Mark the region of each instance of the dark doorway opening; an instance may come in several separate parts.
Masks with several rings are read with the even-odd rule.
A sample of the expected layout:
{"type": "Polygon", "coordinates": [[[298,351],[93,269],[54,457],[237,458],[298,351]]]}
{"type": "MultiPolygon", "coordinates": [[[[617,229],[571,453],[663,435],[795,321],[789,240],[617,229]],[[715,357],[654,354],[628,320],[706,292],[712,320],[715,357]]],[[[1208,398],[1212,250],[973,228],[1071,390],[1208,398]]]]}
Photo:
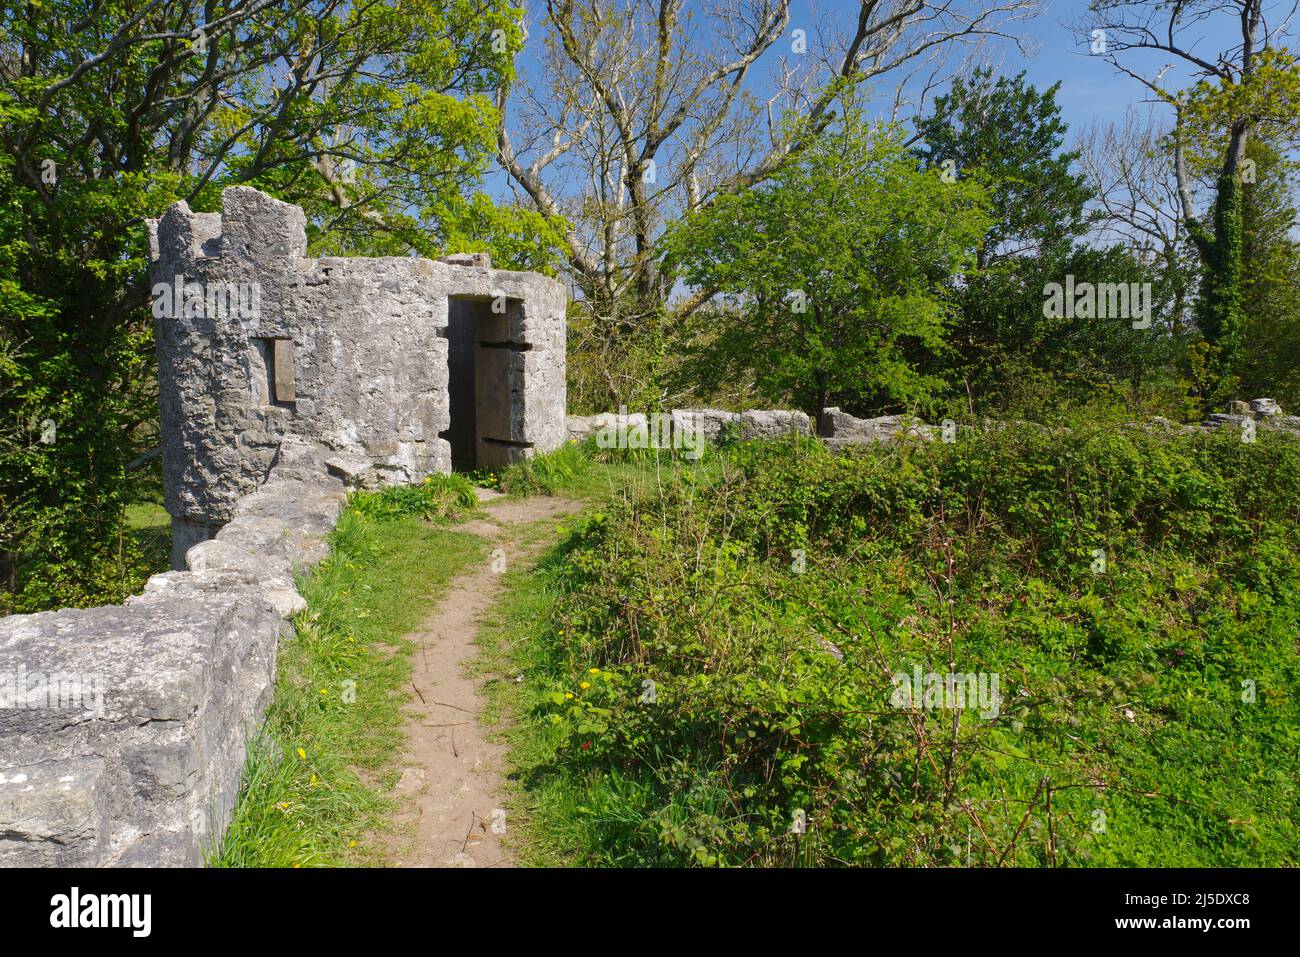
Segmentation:
{"type": "Polygon", "coordinates": [[[444,435],[451,445],[452,466],[454,471],[469,471],[477,467],[477,429],[475,399],[475,330],[477,315],[484,303],[452,297],[449,301],[448,342],[448,380],[450,427],[444,435]]]}
{"type": "Polygon", "coordinates": [[[528,344],[513,340],[509,332],[521,329],[522,301],[512,299],[450,297],[447,333],[448,345],[448,384],[450,428],[441,435],[450,442],[453,471],[501,466],[522,458],[532,443],[522,441],[522,395],[523,353],[531,348],[528,344]]]}

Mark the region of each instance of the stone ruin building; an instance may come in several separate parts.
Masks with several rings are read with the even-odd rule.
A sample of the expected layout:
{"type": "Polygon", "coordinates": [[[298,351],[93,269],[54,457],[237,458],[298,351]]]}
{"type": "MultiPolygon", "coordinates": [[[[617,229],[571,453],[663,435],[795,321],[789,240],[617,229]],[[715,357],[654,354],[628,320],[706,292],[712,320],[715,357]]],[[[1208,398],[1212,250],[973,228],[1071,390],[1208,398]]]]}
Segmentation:
{"type": "Polygon", "coordinates": [[[224,190],[222,213],[195,213],[179,202],[149,226],[160,384],[165,503],[173,521],[173,570],[155,575],[125,604],[0,618],[0,866],[194,866],[218,846],[237,798],[246,749],[272,699],[278,641],[293,634],[291,616],[305,605],[294,580],[329,552],[329,537],[351,486],[414,482],[432,473],[504,464],[565,442],[565,292],[558,282],[536,274],[492,269],[486,255],[456,256],[439,261],[410,258],[307,258],[304,211],[245,187],[224,190]]]}
{"type": "Polygon", "coordinates": [[[565,289],[556,281],[534,273],[496,270],[482,254],[453,256],[437,261],[413,258],[307,258],[304,211],[245,186],[223,190],[221,213],[196,213],[180,202],[148,225],[159,360],[165,505],[173,520],[173,566],[182,569],[187,548],[210,537],[231,517],[234,503],[266,480],[286,434],[320,445],[330,471],[351,484],[385,484],[416,481],[431,473],[500,465],[559,446],[565,440],[565,289]]]}
{"type": "MultiPolygon", "coordinates": [[[[219,844],[237,799],[247,746],[272,699],[279,640],[293,634],[291,616],[305,605],[294,578],[324,558],[349,486],[412,482],[432,473],[502,464],[588,435],[607,447],[699,447],[696,440],[765,438],[812,431],[809,417],[800,411],[683,409],[664,415],[565,416],[565,292],[555,281],[529,273],[493,270],[484,256],[457,256],[438,261],[409,258],[307,258],[304,212],[246,187],[224,190],[222,213],[193,213],[181,202],[149,226],[160,376],[165,504],[173,519],[173,570],[156,575],[125,604],[0,617],[0,866],[193,866],[219,844]]],[[[835,408],[823,410],[821,438],[834,448],[898,441],[948,441],[941,429],[899,415],[860,420],[835,408]]],[[[1222,428],[1300,431],[1300,417],[1285,415],[1271,399],[1256,399],[1190,427],[1155,419],[1141,427],[1175,434],[1222,428]]]]}

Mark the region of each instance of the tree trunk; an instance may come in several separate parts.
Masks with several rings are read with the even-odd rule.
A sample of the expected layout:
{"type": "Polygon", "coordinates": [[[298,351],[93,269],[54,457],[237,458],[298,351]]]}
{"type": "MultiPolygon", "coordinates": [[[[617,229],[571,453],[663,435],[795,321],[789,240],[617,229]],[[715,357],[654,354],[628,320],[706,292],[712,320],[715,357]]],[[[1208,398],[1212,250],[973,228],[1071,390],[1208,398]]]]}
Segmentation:
{"type": "Polygon", "coordinates": [[[820,370],[816,371],[817,393],[816,430],[818,435],[824,435],[828,424],[826,420],[825,411],[828,394],[828,386],[829,376],[826,370],[820,370]]]}
{"type": "Polygon", "coordinates": [[[1205,396],[1205,410],[1210,411],[1232,397],[1242,352],[1243,317],[1241,312],[1242,247],[1243,243],[1242,190],[1234,174],[1226,172],[1219,177],[1210,230],[1200,225],[1195,235],[1203,266],[1200,294],[1196,307],[1197,324],[1206,341],[1215,349],[1209,361],[1213,379],[1205,396]]]}

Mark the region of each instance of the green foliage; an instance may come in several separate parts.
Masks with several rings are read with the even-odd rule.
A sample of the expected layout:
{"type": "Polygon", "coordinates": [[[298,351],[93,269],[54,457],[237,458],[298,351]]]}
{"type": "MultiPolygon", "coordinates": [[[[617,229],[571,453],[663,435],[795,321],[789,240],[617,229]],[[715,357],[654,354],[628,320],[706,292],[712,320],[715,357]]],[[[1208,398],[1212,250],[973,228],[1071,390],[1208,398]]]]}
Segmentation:
{"type": "MultiPolygon", "coordinates": [[[[567,407],[570,414],[598,414],[625,405],[631,409],[658,408],[664,400],[659,381],[665,370],[666,348],[661,323],[648,321],[622,325],[613,323],[588,300],[571,302],[567,317],[567,407]]],[[[625,302],[612,311],[625,314],[636,307],[625,302]]]]}
{"type": "Polygon", "coordinates": [[[355,493],[350,502],[351,510],[373,520],[384,520],[407,516],[416,516],[428,520],[444,519],[477,507],[478,501],[474,484],[462,474],[438,474],[428,476],[419,485],[403,486],[389,486],[375,492],[355,493]]]}
{"type": "Polygon", "coordinates": [[[1221,406],[1234,396],[1238,382],[1236,374],[1242,355],[1243,318],[1241,306],[1243,229],[1242,206],[1242,188],[1235,175],[1225,174],[1218,178],[1210,229],[1199,225],[1192,231],[1201,250],[1203,268],[1200,292],[1195,309],[1196,324],[1204,339],[1208,374],[1203,391],[1204,406],[1207,411],[1221,406]]]}
{"type": "Polygon", "coordinates": [[[1056,101],[1059,83],[1040,93],[1032,84],[1026,84],[1024,71],[1014,77],[997,76],[987,67],[974,70],[968,78],[956,77],[949,92],[935,98],[932,115],[917,122],[917,131],[923,142],[918,151],[927,169],[942,170],[946,162],[959,178],[980,177],[987,183],[992,220],[980,248],[980,268],[1011,256],[1042,255],[1080,236],[1086,227],[1084,204],[1090,198],[1082,177],[1070,171],[1079,154],[1061,150],[1067,130],[1056,101]]]}
{"type": "Polygon", "coordinates": [[[1180,124],[1179,131],[1187,163],[1194,175],[1217,178],[1224,170],[1234,130],[1245,126],[1251,137],[1259,137],[1270,143],[1294,146],[1300,143],[1300,62],[1290,50],[1273,46],[1257,52],[1249,64],[1230,81],[1217,76],[1204,78],[1178,95],[1180,124]]]}
{"type": "MultiPolygon", "coordinates": [[[[1204,340],[1197,368],[1204,409],[1213,409],[1234,396],[1240,382],[1247,317],[1243,314],[1245,225],[1241,160],[1249,158],[1250,140],[1258,135],[1275,150],[1280,145],[1286,153],[1300,143],[1300,64],[1289,50],[1268,48],[1241,66],[1232,79],[1204,79],[1177,96],[1179,122],[1173,147],[1181,149],[1190,169],[1215,179],[1209,223],[1191,217],[1187,225],[1202,262],[1202,280],[1195,316],[1204,340]]],[[[1275,163],[1281,176],[1294,163],[1275,163]]]]}
{"type": "Polygon", "coordinates": [[[1091,197],[1082,177],[1071,171],[1079,154],[1062,149],[1067,129],[1056,100],[1059,84],[1040,92],[1023,75],[994,77],[992,70],[983,68],[955,81],[950,92],[935,99],[933,114],[917,123],[922,145],[916,150],[930,170],[948,168],[959,177],[987,183],[993,220],[979,247],[978,270],[965,274],[951,293],[961,309],[950,336],[952,348],[937,360],[921,356],[922,367],[943,378],[949,395],[978,411],[1004,413],[1013,409],[1037,419],[1062,406],[1086,401],[1100,394],[1135,396],[1164,376],[1178,353],[1178,344],[1160,321],[1174,297],[1163,278],[1143,266],[1123,247],[1100,249],[1078,244],[1091,224],[1084,206],[1091,197]],[[1044,287],[1049,283],[1063,283],[1067,274],[1087,283],[1153,283],[1154,322],[1151,330],[1135,331],[1128,320],[1043,316],[1044,287]]]}
{"type": "Polygon", "coordinates": [[[553,625],[533,642],[527,694],[535,704],[533,743],[549,742],[549,757],[532,755],[528,778],[541,828],[573,861],[625,865],[945,865],[1295,866],[1300,802],[1293,771],[1300,754],[1300,647],[1300,441],[1269,432],[1250,445],[1231,435],[1163,436],[1078,421],[1070,429],[1010,428],[964,433],[959,441],[831,454],[815,442],[798,440],[737,446],[721,474],[703,482],[684,472],[649,494],[579,519],[548,567],[553,625]],[[923,671],[997,674],[1001,679],[998,715],[895,706],[891,674],[923,671]],[[807,834],[791,833],[796,809],[807,814],[807,834]],[[1109,559],[1097,573],[1095,548],[1109,559]]]}
{"type": "Polygon", "coordinates": [[[950,316],[944,294],[947,281],[964,268],[989,225],[984,190],[972,181],[944,183],[936,173],[922,171],[902,146],[898,130],[869,126],[857,101],[845,99],[841,121],[817,137],[766,184],[739,195],[721,197],[680,225],[667,240],[670,255],[691,286],[717,290],[743,305],[744,321],[723,332],[701,361],[720,364],[730,375],[752,376],[760,393],[773,400],[792,398],[800,407],[817,412],[828,403],[897,405],[926,397],[940,382],[918,373],[911,356],[941,352],[950,316]]]}
{"type": "Polygon", "coordinates": [[[515,205],[496,205],[486,194],[476,193],[471,197],[456,196],[450,199],[438,218],[444,229],[443,253],[448,254],[466,252],[487,252],[495,268],[539,272],[554,277],[563,263],[563,238],[557,223],[533,210],[515,205]]]}
{"type": "MultiPolygon", "coordinates": [[[[1182,354],[1181,343],[1162,321],[1172,297],[1161,277],[1139,263],[1126,248],[1081,245],[1006,266],[995,266],[973,282],[962,295],[963,317],[958,349],[964,363],[951,371],[952,379],[969,385],[977,400],[976,408],[989,414],[1014,413],[1035,421],[1045,421],[1061,411],[1104,398],[1127,402],[1135,409],[1151,388],[1174,379],[1173,368],[1182,354]],[[1067,276],[1074,276],[1079,283],[1151,284],[1151,329],[1133,329],[1130,317],[1044,315],[1044,290],[1048,283],[1064,284],[1067,276]]],[[[1181,421],[1184,415],[1178,388],[1158,411],[1181,421]]]]}
{"type": "Polygon", "coordinates": [[[1240,395],[1253,397],[1272,396],[1287,410],[1300,407],[1300,245],[1290,234],[1297,217],[1293,192],[1295,167],[1272,145],[1257,136],[1248,143],[1247,157],[1256,163],[1255,183],[1243,186],[1243,269],[1242,308],[1244,324],[1240,395]]]}
{"type": "Polygon", "coordinates": [[[556,494],[559,489],[581,478],[589,469],[590,461],[576,442],[570,441],[554,451],[535,455],[511,464],[498,473],[498,486],[501,491],[511,495],[556,494]]]}

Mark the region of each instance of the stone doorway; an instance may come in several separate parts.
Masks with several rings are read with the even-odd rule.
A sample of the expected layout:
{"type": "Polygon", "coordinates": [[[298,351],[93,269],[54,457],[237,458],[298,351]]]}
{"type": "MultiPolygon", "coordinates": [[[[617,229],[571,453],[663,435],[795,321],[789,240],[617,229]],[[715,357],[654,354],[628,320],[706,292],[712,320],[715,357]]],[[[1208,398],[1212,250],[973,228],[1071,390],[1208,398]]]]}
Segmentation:
{"type": "Polygon", "coordinates": [[[450,426],[443,436],[450,444],[453,471],[468,471],[481,467],[502,466],[523,457],[533,443],[517,440],[522,433],[523,355],[531,346],[511,340],[510,331],[521,327],[523,303],[518,299],[465,297],[450,297],[448,313],[448,387],[450,426]]]}

